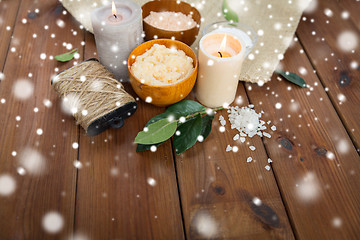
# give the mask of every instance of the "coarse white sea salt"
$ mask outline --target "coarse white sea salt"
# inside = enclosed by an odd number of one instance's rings
[[[269,133],[265,132],[263,132],[263,136],[268,137],[266,138],[271,138],[271,135]]]
[[[232,150],[232,148],[229,144],[226,149],[226,152],[228,152]]]
[[[247,107],[241,107],[241,108],[237,106],[228,108],[228,116],[231,127],[231,129],[236,129],[240,132],[234,136],[233,139],[235,141],[240,139],[242,143],[246,141],[246,137],[252,137],[257,135],[261,137],[266,137],[271,138],[270,134],[264,131],[264,130],[268,128],[264,124],[270,125],[271,121],[266,122],[261,119],[263,112],[258,113],[253,109],[255,105],[250,105]],[[227,152],[231,151],[235,152],[239,151],[237,146],[231,147],[229,144],[226,149]],[[219,118],[220,123],[224,129],[227,122],[222,115]],[[268,172],[271,169],[270,164],[273,161],[269,158],[267,159],[268,165],[265,166],[265,168]],[[246,161],[249,163],[255,161],[252,157],[248,157]],[[249,148],[250,150],[255,151],[256,147],[251,145]],[[270,129],[275,132],[276,126],[274,124]]]
[[[239,134],[236,134],[233,138],[234,142],[235,141],[239,139]]]
[[[190,14],[186,15],[180,12],[171,12],[167,11],[159,12],[155,12],[151,11],[149,15],[143,19],[145,22],[157,28],[170,31],[182,31],[190,29],[196,26],[197,25]]]
[[[223,127],[224,126],[226,125],[226,121],[222,115],[220,115],[219,118],[220,123]]]
[[[253,109],[255,105],[249,105],[249,107],[241,107],[241,108],[237,106],[228,108],[228,111],[229,115],[228,115],[231,125],[231,129],[237,129],[240,133],[240,137],[249,137],[251,138],[256,135],[262,137],[264,136],[270,138],[271,135],[263,131],[268,128],[265,126],[266,122],[260,119],[263,113],[264,112],[258,113]],[[276,127],[272,125],[272,130],[275,131]],[[220,123],[223,122],[221,118]]]

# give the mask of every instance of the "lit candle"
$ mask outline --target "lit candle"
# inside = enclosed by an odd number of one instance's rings
[[[212,54],[213,56],[218,57],[224,58],[229,57],[231,57],[231,55],[227,52],[226,51],[227,36],[225,33],[225,36],[222,41],[218,52]]]
[[[217,107],[222,106],[225,104],[231,104],[235,98],[241,68],[245,55],[245,47],[243,40],[229,33],[224,33],[212,32],[207,34],[200,40],[199,61],[199,68],[198,79],[196,85],[196,98],[204,105],[210,107]]]
[[[132,50],[142,43],[142,11],[139,5],[130,0],[122,0],[115,2],[113,1],[111,5],[104,6],[94,10],[91,14],[91,18],[96,42],[97,52],[101,63],[110,71],[114,74],[115,78],[121,81],[128,81],[127,60]]]

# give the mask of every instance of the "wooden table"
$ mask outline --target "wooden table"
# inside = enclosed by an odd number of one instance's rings
[[[238,153],[225,152],[227,144],[234,145],[232,138],[236,132],[229,129],[224,133],[218,132],[219,120],[214,121],[213,131],[208,139],[179,156],[175,155],[170,140],[154,152],[136,153],[133,141],[137,133],[150,118],[165,110],[139,101],[139,111],[119,130],[109,130],[95,137],[88,137],[71,117],[62,113],[57,94],[50,88],[50,78],[56,73],[73,65],[74,61],[62,64],[52,58],[66,51],[64,44],[71,43],[73,48],[78,48],[81,56],[78,62],[96,56],[93,35],[83,30],[57,0],[2,0],[0,4],[0,70],[5,77],[0,84],[0,176],[13,179],[16,184],[15,192],[5,196],[0,195],[0,239],[69,239],[73,233],[76,239],[260,239],[360,239],[360,113],[360,69],[356,63],[360,63],[359,43],[354,52],[345,52],[338,47],[337,38],[342,31],[351,31],[360,42],[360,2],[353,0],[338,0],[318,1],[317,11],[305,15],[297,30],[295,40],[282,61],[283,69],[303,75],[310,88],[302,89],[273,75],[272,81],[261,87],[243,82],[238,89],[238,96],[243,100],[241,105],[254,104],[256,110],[265,112],[264,119],[272,121],[278,129],[270,139],[255,137],[248,141],[257,148],[253,153],[246,143],[238,145]],[[19,167],[18,159],[25,150],[31,153],[28,160],[41,154],[44,160],[44,172],[37,174],[25,173]],[[34,95],[23,102],[13,95],[14,82],[26,78],[34,85]],[[44,230],[43,221],[49,212],[59,213],[63,221],[63,227],[55,218],[50,227],[59,224],[60,231],[53,234]],[[270,171],[264,169],[269,157],[273,160]],[[325,8],[332,9],[332,18],[324,14]],[[252,156],[257,162],[246,163],[247,156]],[[82,162],[82,169],[74,166],[75,160]],[[60,18],[66,25],[62,29],[57,23]],[[148,184],[148,178],[154,178],[156,185]],[[281,109],[274,108],[276,103],[282,103]],[[45,59],[39,58],[43,52],[47,55]],[[73,143],[78,143],[79,147],[73,147]],[[224,109],[220,114],[227,115]]]

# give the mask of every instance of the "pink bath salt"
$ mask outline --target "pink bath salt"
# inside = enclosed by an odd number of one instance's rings
[[[186,15],[180,12],[171,12],[167,11],[161,12],[155,12],[151,11],[149,15],[144,19],[145,22],[157,28],[170,31],[182,31],[190,29],[196,26],[197,24],[193,19],[190,14]]]

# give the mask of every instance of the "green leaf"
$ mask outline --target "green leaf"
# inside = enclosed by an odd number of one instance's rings
[[[164,123],[168,123],[168,117],[173,116],[175,122],[181,117],[187,117],[194,114],[205,111],[206,107],[202,106],[202,105],[195,101],[188,100],[184,100],[173,105],[168,108],[165,112],[154,117],[149,120],[145,126],[149,128],[153,124],[158,123],[160,120]],[[155,136],[152,136],[150,141],[150,137],[146,137],[146,142],[151,141],[153,142],[149,143],[140,142],[137,147],[137,152],[142,151],[150,150],[152,145],[158,146],[164,142],[165,140],[158,142],[153,141]],[[145,137],[145,133],[141,131],[135,139],[135,143],[139,143],[136,141],[143,141]],[[187,122],[201,116],[195,116],[187,119],[186,123]],[[179,127],[184,124],[179,123]],[[170,135],[167,139],[171,137]],[[175,129],[174,133],[177,130]],[[151,131],[148,131],[147,134]],[[211,132],[211,125],[210,130]]]
[[[287,73],[283,71],[279,70],[276,70],[275,72],[280,75],[284,77],[287,80],[303,88],[305,88],[307,87],[306,83],[303,78],[294,73],[289,72]]]
[[[178,120],[181,116],[187,117],[186,116],[193,114],[197,112],[201,112],[206,110],[206,107],[203,106],[197,102],[189,100],[184,100],[182,101],[177,103],[169,107],[165,112],[158,115],[150,119],[145,126],[147,127],[149,125],[162,119],[167,118],[172,115],[174,116],[174,120]]]
[[[134,143],[149,145],[159,143],[165,141],[171,137],[175,132],[177,127],[177,123],[178,122],[174,121],[169,122],[168,119],[162,119],[158,121],[149,125],[146,132],[144,131],[139,132],[135,139]]]
[[[66,62],[71,60],[75,57],[73,56],[79,51],[76,49],[74,49],[69,52],[55,56],[55,59],[58,61],[62,62]]]
[[[151,147],[154,146],[158,147],[159,146],[165,142],[165,141],[160,143],[147,145],[142,144],[138,144],[137,147],[136,152],[140,152],[150,150]]]
[[[228,3],[227,0],[224,0],[223,3],[222,7],[222,11],[226,20],[235,22],[239,22],[239,18],[236,12],[234,11],[230,8]]]
[[[165,118],[168,118],[170,114],[165,112],[160,114],[158,115],[157,115],[149,120],[145,126],[146,127],[153,123]]]
[[[182,153],[193,146],[197,141],[198,136],[201,134],[202,127],[202,123],[201,116],[199,115],[194,118],[188,121],[187,121],[179,126],[178,129],[180,131],[180,135],[179,136],[175,135],[173,143],[174,143],[175,150],[177,154],[181,154]]]
[[[169,107],[165,112],[166,113],[170,115],[173,114],[176,120],[182,116],[186,117],[186,116],[199,112],[205,111],[207,109],[199,103],[195,101],[189,100],[183,100]]]
[[[202,128],[201,135],[203,136],[204,140],[208,137],[211,132],[213,119],[214,119],[214,115],[207,115],[202,118]]]

